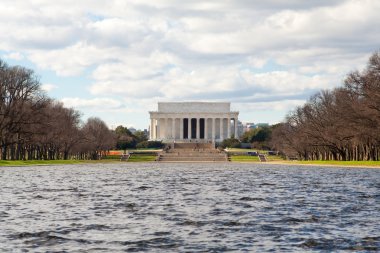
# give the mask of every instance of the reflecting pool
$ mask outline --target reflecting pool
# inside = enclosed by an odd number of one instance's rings
[[[19,167],[0,167],[0,252],[138,252],[142,251],[157,252],[216,252],[231,251],[252,252],[365,251],[380,251],[380,169],[315,167],[260,164],[217,163],[166,163],[122,163],[110,164]]]

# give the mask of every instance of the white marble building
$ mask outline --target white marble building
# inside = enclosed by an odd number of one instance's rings
[[[219,142],[225,139],[233,136],[238,137],[238,116],[239,112],[234,112],[230,110],[230,102],[158,102],[158,110],[149,112],[151,121],[150,128],[150,140],[161,140],[165,142],[170,142],[174,141],[181,142],[188,142],[192,141],[201,142]]]

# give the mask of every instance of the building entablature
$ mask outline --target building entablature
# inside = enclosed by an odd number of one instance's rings
[[[177,113],[170,113],[164,112],[150,111],[150,119],[155,118],[153,119],[162,118],[237,118],[239,114],[239,112],[219,113],[213,113],[197,112]]]

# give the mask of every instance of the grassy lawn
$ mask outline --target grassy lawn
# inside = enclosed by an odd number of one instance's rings
[[[239,155],[231,155],[230,158],[232,162],[259,162],[259,160],[258,156]]]
[[[23,166],[46,165],[54,165],[77,164],[106,163],[120,163],[120,156],[113,156],[111,157],[107,157],[107,159],[97,160],[36,160],[18,161],[0,160],[0,166]],[[329,166],[327,165],[338,166],[361,166],[380,167],[380,161],[294,161],[284,160],[278,156],[267,156],[268,162],[277,162],[285,164],[302,165],[322,165]],[[129,162],[153,162],[156,158],[156,154],[152,152],[148,152],[142,153],[137,152],[132,154],[128,161]],[[258,156],[240,155],[231,155],[230,157],[232,162],[260,162]]]
[[[231,155],[230,157],[232,162],[259,162],[259,160],[258,156],[240,155]],[[281,161],[285,161],[279,156],[265,156],[267,157],[267,161],[270,162]]]
[[[257,152],[261,154],[268,154],[268,151],[266,150],[253,149],[245,148],[228,148],[225,150],[229,153],[243,153],[241,154],[245,153],[245,154],[249,152]]]
[[[122,156],[118,155],[108,155],[103,157],[102,156],[102,160],[120,160],[120,157]]]
[[[140,149],[136,150],[128,150],[128,152],[130,155],[128,162],[148,162],[155,161],[155,159],[157,156],[157,152],[162,150],[152,149]],[[102,159],[110,161],[120,161],[120,155],[108,155]]]
[[[108,157],[104,159],[98,160],[36,160],[18,161],[0,160],[0,167],[3,166],[28,166],[49,165],[58,165],[81,164],[85,164],[108,163],[121,163],[120,158],[120,156],[115,157],[111,156],[113,157]],[[129,158],[128,162],[150,162],[155,161],[156,155],[146,154],[134,154]]]
[[[317,160],[319,161],[294,161],[284,160],[282,157],[274,155],[266,155],[268,163],[269,162],[277,162],[287,164],[313,165],[322,165],[329,166],[327,165],[338,166],[362,166],[379,167],[380,169],[380,161],[323,161]],[[238,155],[230,155],[231,161],[234,162],[260,162],[258,156],[240,155],[236,154]],[[241,152],[248,152],[244,149],[234,149],[232,150],[228,150],[235,153],[235,154],[241,150]]]
[[[162,151],[162,149],[137,149],[135,150],[128,150],[128,151],[131,155],[128,160],[128,162],[151,162],[155,161],[158,152]]]
[[[151,162],[155,161],[156,157],[156,155],[150,154],[139,154],[133,153],[128,160],[128,162]]]
[[[327,165],[346,166],[375,166],[380,167],[380,161],[323,161],[317,160],[319,161],[285,161],[286,163],[293,164],[297,164],[316,165]]]
[[[271,162],[272,161],[285,161],[281,156],[275,155],[266,155],[267,161]]]
[[[131,152],[136,153],[144,153],[149,152],[147,153],[154,152],[159,152],[163,150],[161,149],[152,148],[150,149],[151,148],[148,148],[144,149],[134,149],[126,150],[131,153]]]
[[[162,149],[152,148],[145,148],[143,149],[127,149],[126,152],[129,153],[145,153],[158,152],[162,151]],[[112,153],[113,152],[117,152],[121,154],[122,154],[126,151],[122,150],[113,150],[109,151]],[[118,153],[117,155],[119,155]]]
[[[227,152],[240,153],[255,152],[260,151],[255,149],[236,148],[227,148],[226,150]]]
[[[285,164],[294,165],[322,165],[326,166],[330,165],[335,166],[355,166],[359,167],[362,166],[379,167],[380,169],[380,161],[295,161],[283,160],[281,157],[277,156],[267,156],[267,161],[276,163],[277,162]],[[230,155],[231,161],[232,162],[259,162],[259,160],[257,156],[238,155],[232,155],[231,157]]]
[[[0,166],[22,166],[43,165],[47,165],[66,164],[77,164],[89,162],[90,161],[71,160],[34,160],[18,161],[0,160]]]
[[[26,166],[49,165],[54,165],[77,164],[81,164],[104,163],[120,163],[120,155],[109,155],[104,157],[100,160],[28,160],[24,161],[18,160],[13,161],[9,160],[0,160],[0,166]],[[147,150],[136,150],[130,151],[131,155],[128,162],[150,162],[155,161],[157,154],[157,150],[149,149]]]
[[[248,155],[248,152],[255,152],[266,155],[267,161],[283,161],[283,158],[279,156],[275,155],[267,155],[268,151],[246,148],[229,148],[226,150],[229,154],[232,162],[260,162],[258,156],[254,156]]]

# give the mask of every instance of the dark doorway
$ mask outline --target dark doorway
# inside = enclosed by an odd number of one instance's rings
[[[197,125],[196,127],[197,120],[196,118],[192,118],[191,121],[191,137],[192,139],[196,139]]]
[[[205,137],[205,130],[206,132],[205,125],[205,120],[206,119],[202,118],[200,120],[200,139],[204,139]]]
[[[188,118],[184,118],[183,121],[183,137],[184,139],[188,139]]]

